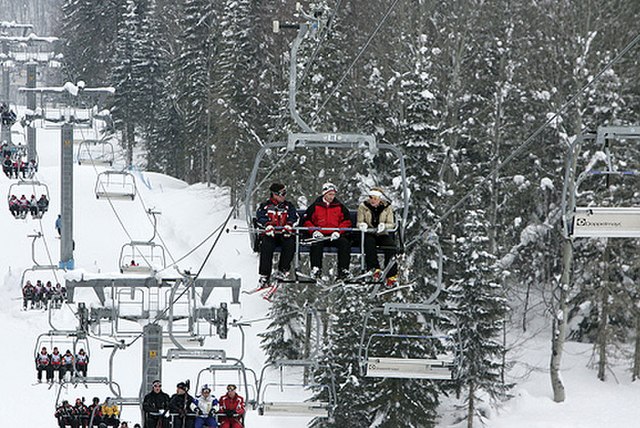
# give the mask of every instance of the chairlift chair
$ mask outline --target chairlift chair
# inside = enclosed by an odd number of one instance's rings
[[[150,241],[132,241],[125,244],[121,247],[119,262],[120,273],[138,273],[149,274],[154,273],[166,267],[165,250],[163,246]]]
[[[23,194],[27,197],[30,195],[35,195],[37,200],[43,194],[50,203],[49,189],[47,185],[41,182],[33,180],[20,180],[10,185],[7,197],[8,204],[13,194],[19,199]],[[39,219],[47,212],[46,211],[38,211],[34,218]],[[21,216],[15,218],[25,219],[28,213],[28,211]]]
[[[374,308],[368,311],[365,317],[358,351],[361,373],[366,377],[443,380],[455,379],[462,356],[461,344],[457,338],[449,334],[402,334],[393,331],[391,314],[410,313],[424,314],[433,318],[437,318],[444,313],[437,305],[413,304],[397,304],[387,303],[381,308]],[[389,318],[389,330],[372,333],[368,333],[368,328],[372,315],[381,313]],[[404,349],[402,356],[390,355],[379,350],[374,352],[375,345],[382,342],[394,345],[395,349],[399,348]],[[408,355],[411,351],[411,344],[422,344],[430,349],[420,355]]]
[[[594,194],[595,190],[587,191],[581,190],[581,186],[592,183],[599,178],[604,178],[608,189],[610,180],[615,179],[624,180],[637,179],[640,175],[640,165],[635,165],[636,169],[617,170],[613,164],[612,154],[620,149],[619,141],[628,140],[640,141],[640,126],[609,126],[598,128],[595,138],[595,142],[599,152],[579,175],[571,187],[570,182],[574,176],[572,162],[577,155],[576,151],[582,150],[581,145],[586,140],[593,139],[593,135],[582,135],[572,144],[568,158],[564,184],[562,205],[565,213],[565,232],[567,236],[578,237],[607,237],[636,238],[640,237],[640,206],[616,206],[578,205],[577,200],[583,194]],[[600,170],[595,167],[600,161],[605,163],[605,168]]]
[[[62,355],[68,348],[72,353],[74,357],[81,348],[91,357],[89,342],[85,333],[79,330],[51,330],[41,334],[37,337],[34,352],[34,359],[38,356],[42,348],[46,347],[49,354],[56,346]]]
[[[57,274],[58,269],[58,265],[35,265],[30,268],[25,269],[22,273],[20,282],[21,286],[21,290],[25,291],[25,285],[29,282],[34,286],[36,285],[38,280],[40,280],[42,285],[46,285],[49,280],[53,288],[54,294],[51,298],[51,302],[46,302],[52,308],[62,304],[66,296],[55,293],[55,287],[59,282],[63,288],[64,286],[64,279],[61,275]],[[35,299],[30,301],[37,303]]]
[[[134,200],[137,193],[137,190],[134,176],[130,173],[125,171],[116,171],[110,170],[99,173],[97,177],[95,189],[96,199],[121,200]]]
[[[210,364],[198,372],[196,379],[196,391],[199,392],[202,386],[208,385],[214,394],[217,391],[226,391],[227,385],[232,384],[236,385],[239,391],[243,392],[243,397],[248,409],[255,405],[258,395],[256,373],[251,369],[246,367],[240,358],[228,357],[226,356],[209,358],[209,362],[212,358],[217,361],[213,364]],[[221,351],[223,355],[225,351]]]
[[[87,140],[82,140],[78,146],[77,157],[78,165],[86,164],[97,165],[107,165],[112,166],[115,158],[114,148],[112,143],[105,139],[85,139]]]
[[[332,418],[336,405],[336,392],[332,372],[330,377],[332,382],[328,384],[311,383],[304,380],[310,373],[303,373],[308,370],[314,371],[319,369],[330,370],[327,366],[321,365],[315,360],[288,360],[284,359],[267,364],[261,370],[259,385],[259,396],[257,404],[258,413],[262,415],[291,416],[321,418]],[[325,395],[326,400],[273,400],[277,397],[274,391],[276,388],[281,392],[287,391],[296,394],[296,398],[300,398],[300,394],[310,390],[316,395]],[[300,374],[302,381],[295,382],[291,373],[285,373],[286,368],[298,368],[304,371]],[[266,372],[273,367],[280,373],[278,381],[267,381]]]
[[[267,155],[274,153],[281,153],[281,157],[290,156],[298,160],[304,159],[312,153],[322,153],[332,149],[363,154],[368,157],[388,156],[393,159],[387,162],[399,170],[400,182],[398,196],[396,202],[401,206],[396,217],[397,230],[391,232],[401,246],[404,241],[404,226],[407,222],[409,205],[409,194],[406,175],[406,167],[402,151],[390,144],[377,142],[374,136],[362,134],[332,133],[311,133],[307,134],[290,134],[287,142],[276,142],[265,144],[258,152],[246,187],[245,206],[245,213],[248,227],[251,232],[250,237],[251,244],[254,251],[259,251],[260,234],[258,230],[255,215],[258,201],[263,199],[263,195],[268,185],[258,183],[258,176],[264,172]],[[363,233],[355,227],[348,230],[355,236],[350,254],[359,254],[361,258],[361,266],[364,270],[364,255],[362,249],[362,243],[356,238]],[[356,216],[355,208],[359,202],[359,194],[350,197],[341,192],[339,197],[342,202],[355,209],[350,213],[353,222]],[[296,233],[296,254],[304,253],[309,251],[309,246],[300,243],[300,233]],[[364,170],[359,172],[353,171],[352,175],[359,175],[366,176],[370,171]],[[289,195],[297,197],[311,197],[311,194],[293,195],[290,189]],[[301,227],[295,227],[295,231],[306,231]],[[297,256],[294,260],[296,267],[299,261]],[[357,187],[357,183],[351,183],[351,187]]]

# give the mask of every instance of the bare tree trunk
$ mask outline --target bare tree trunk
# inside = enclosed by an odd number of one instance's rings
[[[633,369],[632,380],[635,381],[640,377],[640,311],[636,311],[635,318],[636,316],[636,332],[635,343],[634,364]]]
[[[598,372],[597,376],[599,380],[604,381],[606,377],[605,373],[607,362],[606,354],[607,340],[607,321],[609,317],[609,269],[610,247],[608,244],[605,249],[603,257],[604,273],[600,296],[600,303],[601,307],[600,311],[599,322],[595,345],[598,352]]]
[[[570,239],[565,239],[563,246],[563,272],[560,285],[558,292],[558,299],[552,324],[552,353],[550,363],[550,375],[555,402],[563,402],[566,398],[565,393],[565,389],[560,376],[560,370],[565,338],[566,326],[567,304],[566,302],[568,294],[571,267],[573,256],[573,248]]]
[[[467,428],[473,428],[473,421],[475,410],[474,393],[475,395],[475,385],[474,381],[469,381],[469,393],[467,413]]]
[[[133,154],[133,150],[135,143],[135,126],[131,123],[127,122],[125,126],[125,141],[126,159],[126,163],[128,167],[132,167]]]
[[[522,326],[523,332],[526,332],[527,324],[527,315],[529,307],[529,303],[531,288],[531,284],[529,281],[527,284],[525,295],[523,311],[522,318]]]

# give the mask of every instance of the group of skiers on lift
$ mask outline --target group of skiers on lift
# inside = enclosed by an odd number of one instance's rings
[[[45,285],[40,279],[34,284],[28,279],[22,289],[23,305],[23,310],[34,309],[43,309],[45,310],[51,308],[56,309],[60,309],[63,303],[66,302],[67,297],[66,288],[57,282],[54,288],[51,281],[47,281]]]
[[[189,395],[190,384],[189,380],[177,384],[175,394],[171,396],[162,391],[162,383],[157,380],[152,383],[152,391],[145,396],[143,402],[143,410],[145,414],[144,428],[201,428],[205,427],[214,428],[243,428],[244,424],[245,405],[244,398],[238,394],[236,385],[232,384],[227,385],[225,394],[218,399],[213,395],[210,386],[204,385],[200,390],[200,395],[195,397]]]
[[[2,163],[3,171],[8,178],[20,178],[27,179],[33,177],[33,176],[37,170],[37,164],[35,160],[25,161],[21,155],[10,156],[9,154],[5,154]],[[5,149],[2,153],[6,153]]]
[[[11,195],[9,199],[9,209],[12,215],[17,219],[22,219],[26,218],[27,214],[30,213],[34,219],[40,218],[47,212],[49,205],[49,201],[46,195],[42,194],[38,200],[35,195],[31,195],[31,197],[28,201],[24,194],[19,198],[15,195]]]
[[[335,197],[339,189],[332,183],[328,182],[322,185],[322,192],[306,210],[300,219],[295,205],[286,199],[287,192],[284,183],[273,183],[269,188],[270,198],[258,206],[256,216],[257,226],[262,229],[260,247],[259,278],[259,287],[267,287],[272,278],[280,281],[288,278],[296,247],[295,234],[302,232],[309,236],[311,273],[312,278],[319,278],[322,274],[323,251],[325,247],[335,247],[337,251],[337,280],[345,280],[351,276],[349,268],[351,248],[354,241],[359,247],[363,233],[364,237],[363,249],[366,269],[375,280],[383,280],[389,288],[397,284],[397,266],[393,258],[397,251],[393,237],[389,232],[395,230],[396,224],[392,207],[382,188],[373,186],[368,192],[367,198],[358,206],[355,229],[348,208]],[[281,247],[278,270],[272,273],[272,260],[276,247]],[[379,248],[384,252],[386,269],[385,278],[381,278],[383,272],[380,267],[377,254]]]
[[[67,426],[74,428],[87,428],[96,426],[102,428],[110,427],[117,428],[125,428],[129,425],[125,423],[120,424],[120,410],[119,406],[111,401],[109,397],[101,404],[99,397],[94,397],[91,404],[87,406],[84,402],[84,397],[75,399],[75,405],[71,405],[67,400],[63,400],[61,404],[57,407],[54,415],[57,419],[59,428],[63,428]],[[136,424],[137,428],[141,427]]]
[[[53,347],[53,351],[49,353],[46,347],[42,347],[35,359],[38,383],[42,383],[42,374],[45,374],[47,383],[51,384],[55,381],[60,383],[64,380],[69,381],[73,376],[86,377],[87,373],[89,357],[85,350],[81,348],[74,356],[69,348],[65,353],[61,353],[57,347]]]

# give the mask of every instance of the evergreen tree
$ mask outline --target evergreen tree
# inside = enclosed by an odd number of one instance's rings
[[[133,163],[133,150],[135,145],[136,127],[140,123],[139,108],[143,91],[140,86],[140,78],[138,66],[139,62],[138,53],[141,44],[145,41],[140,39],[140,16],[136,0],[127,0],[125,10],[117,30],[116,51],[113,59],[112,80],[116,89],[113,113],[116,125],[121,130],[123,137],[123,143],[126,153],[127,166]]]
[[[506,303],[501,286],[496,282],[495,267],[495,256],[488,252],[488,225],[483,211],[475,209],[467,211],[465,220],[460,226],[454,244],[452,260],[457,274],[448,289],[449,297],[453,305],[453,312],[458,321],[452,336],[460,338],[460,348],[463,353],[460,376],[456,381],[457,387],[463,390],[467,427],[473,426],[473,420],[478,417],[482,420],[488,415],[487,408],[481,407],[486,396],[494,403],[505,399],[507,387],[501,380],[501,360],[504,350],[499,338],[505,316]]]
[[[62,11],[60,37],[62,41],[62,52],[64,56],[64,71],[67,80],[74,82],[84,80],[88,87],[110,85],[111,70],[114,65],[112,59],[115,53],[117,30],[125,4],[125,0],[65,0],[62,6]]]
[[[208,168],[210,137],[214,130],[211,125],[212,120],[210,106],[213,101],[211,97],[212,76],[211,70],[215,44],[214,33],[215,18],[213,4],[207,0],[186,0],[180,20],[179,54],[175,62],[176,84],[177,96],[176,100],[177,110],[184,125],[185,134],[181,140],[184,145],[184,152],[181,159],[176,161],[182,163],[187,169],[182,172],[182,177],[190,182],[206,180]]]
[[[268,356],[268,360],[272,362],[281,359],[290,360],[309,358],[310,344],[306,335],[307,328],[312,329],[313,325],[306,325],[307,320],[304,308],[298,304],[300,292],[298,285],[282,285],[276,294],[269,314],[270,322],[265,332],[260,334],[262,347]]]

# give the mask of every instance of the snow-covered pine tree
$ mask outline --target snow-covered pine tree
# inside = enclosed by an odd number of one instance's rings
[[[209,166],[210,152],[210,138],[215,129],[212,125],[213,118],[211,114],[210,106],[214,101],[211,96],[212,78],[211,68],[215,50],[215,17],[213,3],[207,0],[186,0],[180,20],[179,52],[175,61],[176,87],[176,110],[184,124],[183,130],[187,132],[181,139],[183,147],[182,159],[175,159],[186,168],[182,173],[182,178],[190,182],[199,181],[206,181]]]
[[[111,80],[116,89],[112,113],[117,127],[122,133],[127,165],[131,165],[133,160],[133,149],[135,145],[136,129],[140,122],[139,107],[142,94],[141,81],[137,66],[137,52],[144,41],[140,39],[140,21],[137,0],[126,0],[126,5],[121,18],[118,22],[117,33],[115,44],[115,54],[112,59]]]
[[[507,386],[502,382],[500,374],[504,347],[501,341],[502,325],[505,319],[506,302],[501,285],[496,281],[495,256],[488,251],[488,223],[482,210],[478,209],[471,209],[466,211],[464,219],[456,230],[451,261],[457,275],[451,279],[448,294],[457,322],[452,335],[459,338],[463,355],[459,378],[454,382],[463,395],[465,417],[468,428],[472,427],[477,417],[482,421],[488,414],[487,404],[493,404],[506,398]]]
[[[230,0],[222,2],[218,26],[219,36],[212,89],[215,102],[212,106],[216,119],[217,125],[213,143],[215,147],[213,157],[218,181],[225,183],[231,188],[232,204],[241,193],[245,183],[244,177],[248,176],[253,158],[262,139],[258,133],[262,127],[264,108],[258,94],[260,75],[265,72],[261,69],[264,59],[256,35],[261,29],[255,25],[257,18],[257,7],[255,3],[247,0]]]
[[[340,298],[331,304],[328,313],[328,334],[323,345],[323,351],[320,357],[320,364],[331,369],[317,372],[314,379],[318,385],[330,385],[335,382],[338,400],[334,414],[335,422],[319,419],[312,421],[311,427],[317,428],[346,426],[359,427],[369,427],[372,419],[368,407],[371,396],[363,387],[363,379],[360,373],[360,362],[358,358],[358,349],[364,316],[369,307],[365,300],[361,290],[345,288]],[[327,400],[325,389],[317,389],[317,398]]]
[[[125,0],[65,0],[62,4],[62,11],[60,19],[61,26],[60,35],[62,42],[62,52],[64,56],[64,72],[66,79],[75,83],[79,80],[83,80],[89,86],[111,85],[111,70],[114,64],[111,60],[115,53],[118,24],[125,6]]]
[[[269,314],[270,321],[266,331],[260,334],[262,347],[267,355],[269,361],[275,361],[280,359],[291,360],[308,358],[310,349],[305,344],[309,345],[306,332],[314,327],[315,319],[308,319],[306,310],[298,303],[301,290],[299,286],[294,284],[284,284],[279,287],[272,304]]]
[[[140,135],[145,143],[147,164],[148,169],[176,175],[176,168],[184,165],[173,162],[176,152],[175,146],[181,144],[179,139],[181,128],[180,123],[176,119],[176,115],[173,104],[173,97],[175,90],[175,82],[170,72],[172,56],[171,46],[157,10],[156,0],[141,0],[138,7],[140,24],[139,26],[140,38],[144,40],[135,54],[136,59],[135,63],[136,73],[141,77],[140,86]]]

